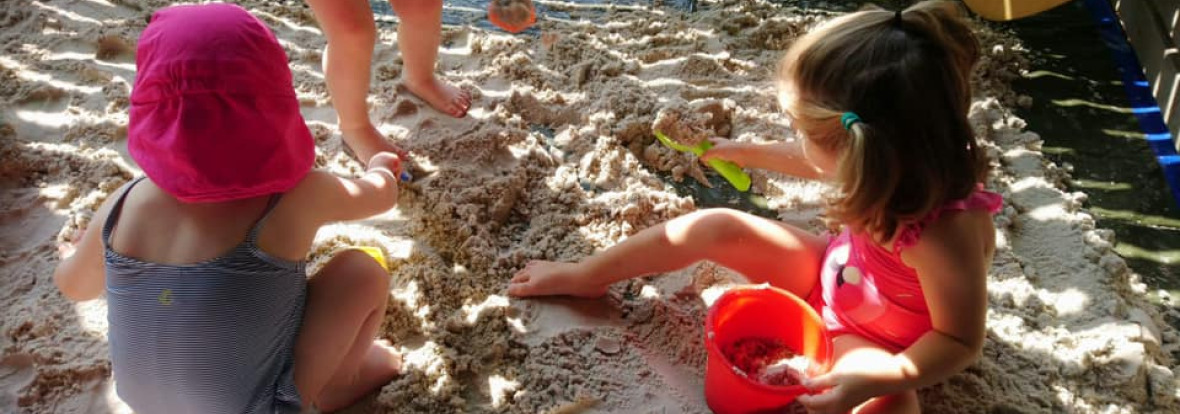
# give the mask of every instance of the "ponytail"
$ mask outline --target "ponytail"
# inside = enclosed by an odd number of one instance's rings
[[[876,126],[861,121],[850,125],[847,131],[847,143],[838,164],[836,175],[842,197],[837,204],[833,202],[828,213],[845,224],[857,229],[875,229],[884,240],[891,238],[897,227],[897,217],[886,214],[862,214],[866,212],[887,210],[889,199],[880,195],[893,193],[901,180],[899,160],[889,139],[884,136],[887,132]]]
[[[970,74],[979,56],[979,47],[956,2],[927,0],[900,12],[869,9],[832,19],[796,41],[784,56],[779,71],[780,101],[794,120],[794,126],[810,141],[840,154],[836,174],[840,193],[830,201],[829,216],[851,227],[889,241],[901,225],[919,219],[939,205],[956,198],[966,197],[987,174],[987,164],[966,118],[970,103]],[[856,120],[850,120],[845,112],[853,112]]]

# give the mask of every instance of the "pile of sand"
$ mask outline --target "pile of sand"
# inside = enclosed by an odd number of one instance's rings
[[[793,39],[830,15],[755,1],[702,2],[698,14],[638,7],[591,8],[543,1],[545,7],[571,14],[573,20],[543,20],[540,37],[502,35],[463,27],[445,29],[439,71],[475,96],[469,118],[455,120],[431,110],[396,85],[401,69],[393,30],[383,27],[374,65],[373,116],[382,131],[413,154],[420,168],[417,181],[407,185],[399,208],[379,217],[323,229],[311,258],[315,268],[333,249],[352,244],[378,245],[389,253],[395,284],[382,334],[407,351],[407,372],[352,411],[462,412],[704,412],[702,324],[706,306],[701,295],[738,279],[733,273],[708,263],[663,277],[617,284],[605,299],[594,301],[566,299],[510,300],[503,294],[510,275],[531,259],[574,260],[615,243],[641,229],[698,208],[669,183],[685,175],[710,180],[693,159],[656,143],[651,128],[660,109],[710,108],[711,133],[741,141],[794,139],[771,94],[774,64]],[[169,2],[161,0],[49,0],[0,3],[0,275],[0,412],[126,411],[111,391],[104,301],[74,305],[62,298],[51,283],[57,242],[87,223],[94,208],[138,171],[125,153],[128,95],[134,74],[134,45],[150,11]],[[980,96],[971,117],[998,167],[987,185],[1006,196],[1004,212],[997,216],[999,247],[991,274],[988,342],[981,362],[946,383],[923,391],[922,397],[930,412],[1129,412],[1178,410],[1174,358],[1178,336],[1144,299],[1144,287],[1111,249],[1113,236],[1081,209],[1084,194],[1061,191],[1068,174],[1043,159],[1039,138],[1006,108],[1020,100],[1006,85],[1022,68],[1021,48],[1007,36],[983,30],[986,57],[975,83]],[[303,2],[243,1],[276,31],[289,55],[304,113],[318,142],[316,165],[346,175],[361,169],[343,154],[319,64],[324,40]],[[755,191],[786,221],[820,231],[823,186],[752,170]]]

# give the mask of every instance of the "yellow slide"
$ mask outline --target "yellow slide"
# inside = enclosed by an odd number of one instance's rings
[[[983,18],[995,21],[1006,21],[1013,20],[1034,15],[1065,3],[1071,0],[963,0],[969,9]]]

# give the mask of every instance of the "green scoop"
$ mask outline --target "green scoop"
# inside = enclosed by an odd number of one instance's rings
[[[744,192],[749,190],[751,183],[751,178],[739,166],[732,162],[716,159],[707,160],[708,165],[720,174],[726,179],[739,191]],[[695,146],[689,146],[677,143],[669,138],[659,131],[655,131],[655,135],[658,140],[673,150],[690,152],[699,157],[714,145],[708,140],[703,140]]]

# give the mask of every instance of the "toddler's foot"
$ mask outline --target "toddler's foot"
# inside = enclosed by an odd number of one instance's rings
[[[425,101],[437,110],[457,118],[461,118],[465,116],[471,104],[471,98],[469,93],[455,86],[440,80],[432,75],[427,81],[419,81],[405,80],[404,84],[409,91]]]
[[[514,275],[509,285],[508,290],[509,295],[520,297],[554,295],[567,295],[580,297],[593,298],[601,297],[608,291],[609,285],[599,285],[590,280],[590,275],[585,274],[578,263],[571,263],[540,261],[532,261]]]
[[[322,412],[330,412],[345,408],[349,406],[369,393],[389,383],[401,373],[402,357],[387,340],[374,340],[363,359],[355,375],[351,380],[339,383],[335,381],[321,392],[319,408]]]
[[[350,156],[362,164],[367,165],[370,159],[379,152],[391,152],[396,154],[404,161],[409,160],[409,154],[405,150],[390,143],[384,137],[373,125],[369,124],[361,127],[340,128],[346,152],[351,152]]]
[[[387,384],[401,373],[402,362],[402,355],[386,340],[374,340],[365,356],[359,371],[359,381],[362,385],[369,384],[368,389],[376,389]]]

